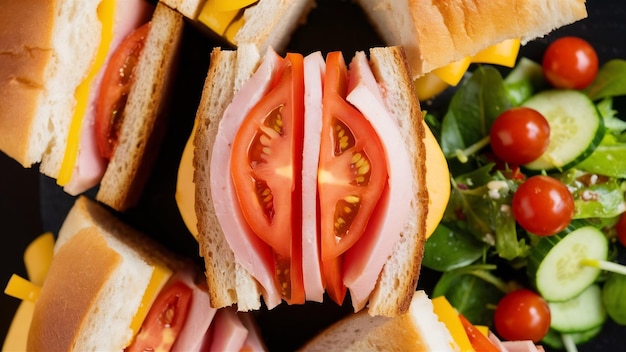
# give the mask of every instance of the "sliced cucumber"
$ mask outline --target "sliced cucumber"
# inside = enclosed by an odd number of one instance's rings
[[[598,229],[581,220],[574,220],[565,230],[555,235],[541,238],[532,250],[529,256],[527,269],[529,277],[540,294],[548,301],[566,301],[578,295],[596,280],[601,270],[595,267],[582,265],[581,260],[585,259],[606,260],[608,255],[608,241],[605,235]]]
[[[584,332],[600,326],[607,320],[607,313],[602,303],[601,288],[596,284],[592,284],[577,296],[569,300],[561,302],[549,302],[551,317],[551,328],[564,333]]]
[[[571,333],[562,333],[552,329],[549,330],[548,333],[541,341],[545,344],[555,349],[564,349],[565,346],[563,342],[564,339],[570,339],[574,344],[579,345],[589,341],[598,335],[602,330],[602,326],[598,326],[586,331]]]
[[[593,102],[583,93],[573,90],[549,90],[538,93],[524,102],[523,106],[535,109],[544,115],[550,126],[550,140],[548,148],[538,159],[523,166],[527,171],[561,171],[571,168],[589,156],[601,142],[604,134],[603,120]]]

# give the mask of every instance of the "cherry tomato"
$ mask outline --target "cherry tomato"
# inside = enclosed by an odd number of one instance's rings
[[[589,85],[595,78],[597,74],[599,66],[597,54],[594,48],[586,41],[577,37],[562,37],[550,44],[543,56],[542,65],[545,78],[551,85],[557,88],[574,89],[582,89]]]
[[[157,297],[149,311],[134,341],[126,348],[126,352],[143,351],[170,350],[174,343],[185,322],[191,303],[192,293],[192,289],[181,281],[177,280],[167,284]]]
[[[533,161],[542,155],[549,145],[550,128],[549,124],[543,115],[534,109],[523,107],[517,107],[507,110],[500,114],[493,124],[490,130],[490,142],[492,150],[499,158],[508,163],[516,165],[522,165]]]
[[[249,112],[235,136],[233,143],[238,148],[233,148],[231,158],[231,174],[242,213],[253,232],[274,249],[278,284],[280,291],[288,302],[295,303],[304,298],[301,264],[301,224],[300,220],[301,208],[301,178],[303,141],[304,81],[303,56],[298,54],[288,54],[284,60],[271,89]]]
[[[358,110],[345,101],[347,82],[347,69],[341,52],[334,52],[327,55],[323,97],[322,128],[318,177],[318,186],[320,209],[321,255],[323,261],[338,257],[352,246],[363,233],[383,191],[388,177],[385,152],[374,128]]]
[[[151,24],[148,22],[134,31],[122,41],[111,57],[103,74],[95,109],[95,131],[96,141],[100,155],[106,159],[110,159],[117,144],[119,129],[121,125],[122,113],[125,107],[134,74],[134,70],[139,60],[140,53],[143,49]]]
[[[518,289],[508,293],[499,301],[494,314],[494,322],[497,333],[503,338],[507,340],[531,340],[536,343],[544,337],[550,328],[551,319],[551,315],[549,307],[546,301],[538,294],[528,289]]]
[[[626,247],[626,212],[622,213],[616,225],[617,235],[619,241],[622,245]]]
[[[564,184],[558,180],[549,176],[537,175],[529,178],[519,186],[512,199],[512,206],[513,214],[517,222],[525,229],[534,234],[542,236],[547,236],[552,235],[566,228],[572,220],[574,213],[574,200],[572,195]]]

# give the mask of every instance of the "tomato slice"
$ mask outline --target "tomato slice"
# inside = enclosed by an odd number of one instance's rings
[[[140,53],[143,49],[150,27],[150,21],[134,31],[120,43],[112,55],[103,74],[95,109],[95,137],[99,152],[102,157],[109,161],[117,144],[119,129],[121,125],[121,118],[127,99],[134,74],[134,70],[139,60]]]
[[[347,68],[341,52],[328,53],[326,72],[324,79],[322,130],[318,176],[318,187],[320,207],[321,255],[323,262],[338,257],[353,245],[363,233],[383,191],[388,176],[385,152],[374,128],[358,110],[345,101],[347,80]]]
[[[191,305],[192,289],[181,281],[177,280],[170,283],[161,291],[150,309],[145,319],[141,328],[132,344],[125,349],[130,352],[137,351],[147,351],[170,350],[183,326]]]
[[[337,257],[326,261],[321,262],[325,288],[328,295],[333,301],[339,305],[342,305],[347,292],[347,287],[344,285],[342,272],[343,264],[343,257]]]
[[[287,54],[282,67],[270,91],[251,109],[234,138],[231,159],[231,174],[242,213],[253,232],[271,247],[275,253],[276,279],[283,297],[290,303],[304,302],[304,294],[302,273],[301,224],[301,181],[303,138],[303,113],[304,80],[303,57],[298,54]]]

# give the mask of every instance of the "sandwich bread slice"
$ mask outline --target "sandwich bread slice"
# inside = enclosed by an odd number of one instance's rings
[[[519,39],[524,43],[547,34],[553,30],[586,17],[587,13],[584,0],[573,0],[551,1],[538,0],[474,1],[470,3],[460,0],[437,0],[433,1],[417,0],[358,0],[358,2],[387,45],[400,45],[405,48],[410,66],[415,78],[451,63],[461,60],[491,46],[509,39]]]
[[[117,210],[125,210],[136,203],[159,141],[163,122],[168,105],[169,90],[176,71],[176,60],[183,29],[183,20],[180,14],[159,2],[156,7],[146,0],[128,0],[49,1],[44,4],[29,0],[19,2],[2,0],[2,27],[0,41],[4,55],[0,56],[0,132],[5,137],[0,140],[0,150],[27,168],[38,164],[40,172],[54,179],[71,195],[80,194],[102,182],[98,191],[98,199]],[[107,67],[115,63],[123,66],[107,73]],[[103,152],[100,144],[110,144],[111,151]],[[102,133],[97,132],[100,126],[111,127]],[[138,32],[140,28],[144,29],[136,39],[131,35]],[[116,88],[119,96],[109,93]],[[137,41],[126,45],[129,39]]]
[[[287,240],[291,253],[286,273],[295,275],[287,279],[274,277],[280,265],[276,255],[279,250],[270,245],[249,228],[250,223],[241,217],[241,209],[231,182],[231,153],[253,147],[231,142],[248,113],[267,92],[269,86],[278,79],[272,74],[285,62],[271,50],[262,57],[253,45],[242,45],[235,51],[214,49],[201,101],[197,112],[193,160],[197,227],[197,237],[205,264],[207,280],[213,303],[218,307],[236,304],[239,310],[260,309],[260,296],[271,310],[283,300],[291,303],[302,303],[306,300],[321,301],[323,293],[333,287],[332,299],[341,305],[346,289],[350,291],[353,307],[358,311],[368,304],[370,314],[394,316],[407,311],[417,283],[426,233],[426,219],[430,204],[426,185],[425,146],[426,135],[419,104],[414,94],[410,72],[402,47],[372,48],[369,61],[363,53],[358,53],[350,66],[350,92],[346,98],[368,116],[384,116],[382,120],[371,121],[374,139],[380,138],[386,154],[382,161],[390,171],[384,182],[385,196],[373,213],[371,223],[364,236],[335,260],[325,261],[320,248],[319,219],[333,216],[315,214],[317,182],[326,182],[319,170],[316,153],[302,149],[294,155],[296,165],[302,160],[302,177],[297,170],[294,179],[302,178],[302,193],[295,191],[296,202],[291,209],[310,209],[310,213],[293,213],[293,233]],[[304,58],[305,65],[304,100],[304,139],[297,142],[317,148],[320,142],[319,130],[308,125],[321,120],[322,84],[324,62],[321,53]],[[328,269],[330,264],[339,265],[340,279],[331,284]],[[288,287],[303,296],[296,302],[282,290]],[[304,170],[312,159],[313,170]],[[303,285],[302,292],[296,286]]]

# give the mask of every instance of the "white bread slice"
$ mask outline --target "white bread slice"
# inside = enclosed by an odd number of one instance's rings
[[[481,50],[507,39],[520,38],[523,43],[535,38],[543,36],[555,29],[586,17],[585,0],[561,0],[557,1],[535,0],[479,0],[470,2],[461,0],[357,0],[379,34],[388,45],[401,45],[405,47],[413,75],[417,77],[447,64],[475,54]]]
[[[36,304],[28,340],[28,349],[35,351],[58,351],[62,350],[91,351],[101,350],[105,351],[122,350],[132,339],[131,322],[138,309],[155,267],[164,265],[173,271],[180,270],[184,264],[182,260],[120,220],[96,202],[80,195],[68,214],[59,233],[52,264]]]
[[[193,163],[194,167],[195,205],[198,223],[200,254],[204,258],[207,280],[212,304],[217,308],[237,304],[239,311],[245,311],[259,309],[261,291],[253,277],[235,260],[234,253],[230,248],[219,225],[211,195],[209,166],[219,122],[226,108],[243,83],[250,77],[258,65],[260,57],[253,45],[244,45],[237,51],[224,51],[215,47],[210,56],[211,63],[196,116],[197,124]]]
[[[413,197],[411,201],[411,217],[407,220],[399,240],[394,246],[393,252],[384,266],[369,302],[369,312],[374,315],[395,316],[401,314],[407,310],[416,287],[420,271],[426,237],[426,219],[428,211],[428,192],[426,185],[425,147],[424,142],[425,134],[420,105],[416,96],[404,50],[400,47],[386,47],[384,48],[371,48],[370,53],[370,65],[376,79],[382,89],[384,99],[388,110],[397,122],[405,144],[411,158]]]
[[[176,72],[176,67],[183,30],[183,20],[180,14],[159,2],[152,17],[150,31],[135,71],[135,76],[122,117],[124,121],[120,130],[118,144],[101,181],[97,195],[97,199],[117,210],[126,210],[138,201],[165,131],[165,121],[169,106],[168,96],[171,92]]]
[[[309,12],[315,5],[314,0],[260,0],[246,8],[243,15],[244,24],[235,36],[233,40],[236,46],[244,44],[254,44],[260,53],[264,53],[266,49],[270,47],[279,52],[284,50],[297,26],[304,23]],[[186,18],[196,20],[206,1],[202,0],[161,0],[166,4],[182,13]]]
[[[65,243],[56,253],[36,304],[28,337],[28,351],[71,351],[122,350],[132,338],[130,323],[141,302],[142,295],[148,285],[153,268],[134,253],[95,227],[88,227],[81,230]]]
[[[244,46],[235,51],[223,51],[217,47],[212,53],[210,66],[197,116],[198,125],[195,135],[194,169],[195,201],[200,248],[200,255],[204,257],[207,280],[211,293],[211,299],[217,308],[237,303],[240,310],[258,309],[260,291],[253,285],[255,281],[243,267],[235,261],[235,257],[225,238],[216,215],[211,193],[209,164],[219,122],[238,87],[233,88],[240,69],[249,77],[255,65],[250,64],[248,69],[242,69],[236,60],[250,55],[243,51],[250,46]],[[371,63],[375,76],[383,88],[385,101],[393,117],[397,120],[406,144],[411,153],[414,196],[411,203],[413,217],[409,219],[402,232],[400,241],[395,244],[392,256],[387,260],[379,279],[370,298],[370,314],[395,316],[406,312],[417,283],[421,262],[425,237],[428,194],[425,185],[425,167],[424,162],[425,148],[423,142],[424,134],[420,107],[413,90],[411,78],[402,47],[376,48],[371,50]]]
[[[432,303],[424,291],[419,290],[412,297],[409,309],[405,314],[392,318],[380,316],[372,316],[365,311],[352,314],[328,327],[298,350],[302,352],[349,351],[365,352],[370,351],[433,351],[442,352],[455,350],[456,345],[450,333],[434,312]]]
[[[49,1],[43,2],[30,0],[21,1],[1,0],[0,22],[4,29],[0,31],[0,82],[0,130],[3,136],[0,140],[0,149],[27,168],[41,161],[40,171],[56,179],[63,159],[70,121],[75,106],[74,95],[75,89],[83,79],[95,55],[101,35],[101,26],[96,14],[100,0],[70,1]]]

